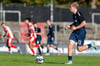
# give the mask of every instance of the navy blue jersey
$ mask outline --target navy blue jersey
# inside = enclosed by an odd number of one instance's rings
[[[42,30],[38,27],[36,28],[35,26],[35,31],[36,33],[40,33],[41,31]]]
[[[41,31],[42,30],[38,27],[36,28],[35,26],[35,31],[36,33],[40,33]],[[37,35],[37,38],[40,39],[41,39],[41,35]]]
[[[48,28],[48,32],[47,36],[55,37],[54,36],[54,29],[53,25],[50,25]]]
[[[76,14],[73,14],[73,17],[74,23],[71,25],[78,26],[85,20],[81,12],[78,11]],[[85,30],[85,26],[77,30],[74,31],[77,32],[81,30]]]

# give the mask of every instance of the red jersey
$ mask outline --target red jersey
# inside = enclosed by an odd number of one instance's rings
[[[9,27],[7,26],[5,26],[4,29],[4,31],[8,33],[8,37],[10,38],[14,38],[13,35],[13,34]]]
[[[33,24],[31,23],[28,24],[28,29],[30,33],[30,37],[35,37],[36,39],[36,35]]]

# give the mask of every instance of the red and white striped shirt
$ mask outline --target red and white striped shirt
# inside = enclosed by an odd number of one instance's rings
[[[35,31],[34,27],[32,23],[30,23],[28,24],[29,30],[30,31],[31,31],[30,37],[35,37],[36,38],[37,37]]]
[[[10,38],[14,38],[13,35],[12,31],[11,30],[8,26],[4,26],[4,29],[7,33],[8,31],[8,37]]]

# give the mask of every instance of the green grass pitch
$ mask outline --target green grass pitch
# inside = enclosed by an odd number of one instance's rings
[[[100,57],[98,56],[73,56],[73,64],[69,65],[64,64],[66,61],[67,63],[67,55],[63,55],[59,56],[56,55],[44,56],[44,60],[45,59],[43,64],[40,64],[36,63],[36,62],[35,58],[36,60],[36,56],[27,55],[23,54],[22,55],[18,54],[8,55],[10,54],[4,53],[0,53],[0,66],[100,66]]]

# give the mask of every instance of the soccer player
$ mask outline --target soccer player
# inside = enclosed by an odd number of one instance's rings
[[[20,49],[14,45],[12,45],[13,40],[14,38],[13,34],[11,30],[8,26],[3,23],[1,25],[3,28],[5,32],[5,35],[1,37],[4,38],[2,37],[7,38],[8,37],[7,41],[7,45],[9,52],[9,54],[12,54],[11,48],[13,48],[17,49],[20,54]]]
[[[76,42],[77,42],[77,49],[79,52],[83,51],[92,47],[96,49],[96,46],[94,42],[89,43],[91,44],[84,45],[84,42],[86,34],[86,29],[85,28],[86,22],[82,14],[78,9],[78,3],[77,2],[73,2],[70,6],[70,10],[73,14],[73,21],[74,21],[71,25],[67,25],[65,28],[65,29],[69,29],[69,27],[72,31],[73,29],[73,31],[70,36],[69,39],[68,52],[68,63],[65,64],[72,64],[72,59],[73,47]]]
[[[59,50],[58,49],[54,44],[54,38],[55,40],[54,33],[54,29],[53,25],[52,25],[50,20],[47,20],[48,30],[49,31],[47,35],[48,39],[47,40],[47,51],[46,55],[50,55],[49,50],[49,46],[50,46],[56,50],[58,51],[58,55],[60,55],[61,51]]]
[[[34,25],[36,34],[37,36],[35,43],[41,46],[42,49],[43,47],[43,45],[41,45],[41,30],[38,26],[36,22]],[[43,55],[42,54],[39,46],[38,49],[39,55]]]
[[[27,24],[28,30],[29,34],[28,32],[30,38],[29,39],[29,47],[31,50],[34,56],[35,55],[36,55],[35,51],[34,51],[33,47],[39,47],[39,45],[36,45],[35,42],[37,36],[36,35],[35,30],[33,25],[30,21],[30,18],[25,18],[25,24]]]

